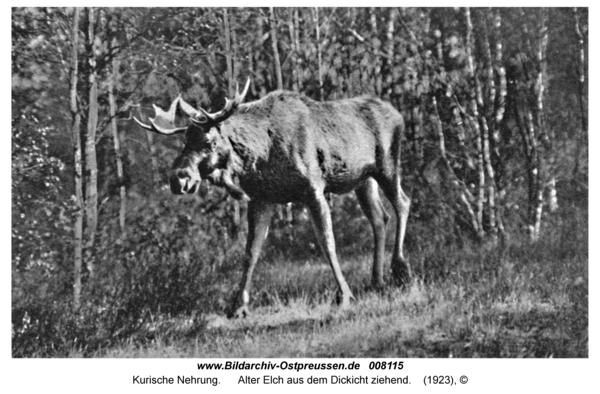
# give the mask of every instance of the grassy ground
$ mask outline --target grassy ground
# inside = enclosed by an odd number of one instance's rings
[[[414,357],[588,357],[588,295],[587,252],[576,245],[557,247],[556,243],[542,243],[536,247],[514,246],[501,250],[481,248],[474,250],[424,250],[412,262],[416,278],[409,288],[402,290],[391,287],[381,293],[369,290],[371,256],[344,257],[343,269],[357,299],[347,311],[338,311],[333,304],[335,289],[329,267],[319,261],[267,261],[257,268],[252,315],[244,320],[228,320],[221,314],[213,313],[203,316],[169,318],[156,316],[154,325],[146,326],[145,340],[127,340],[93,353],[95,357]],[[224,298],[232,289],[222,288]],[[81,356],[77,350],[71,356]]]
[[[405,290],[388,285],[383,291],[370,290],[371,252],[371,233],[346,225],[340,248],[342,268],[356,299],[347,310],[340,311],[335,307],[336,289],[330,268],[319,259],[310,242],[281,244],[273,238],[255,272],[250,317],[239,320],[226,320],[224,312],[241,277],[241,247],[233,248],[220,265],[209,259],[213,245],[197,251],[193,258],[183,259],[177,250],[187,251],[191,244],[182,242],[178,233],[167,239],[157,238],[142,244],[135,259],[124,260],[118,251],[108,255],[105,276],[78,313],[71,312],[70,293],[61,298],[36,296],[40,277],[19,282],[12,299],[21,300],[13,310],[13,357],[321,357],[588,357],[588,226],[587,203],[571,198],[578,204],[564,205],[562,215],[547,215],[541,240],[533,246],[523,239],[510,239],[501,246],[480,245],[464,238],[448,237],[448,230],[423,222],[413,222],[407,237],[408,254],[415,278]]]

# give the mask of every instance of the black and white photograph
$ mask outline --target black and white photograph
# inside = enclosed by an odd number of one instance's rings
[[[11,359],[191,359],[212,362],[228,360],[339,360],[346,365],[368,358],[361,367],[396,369],[404,359],[586,359],[590,358],[589,281],[589,8],[581,7],[396,6],[206,7],[11,7]],[[147,374],[142,377],[122,384],[124,390],[143,381]],[[414,388],[425,380],[405,374]]]

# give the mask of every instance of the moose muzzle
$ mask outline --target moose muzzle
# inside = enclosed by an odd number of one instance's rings
[[[197,170],[195,171],[188,168],[181,169],[173,169],[170,178],[170,189],[173,194],[180,195],[186,193],[191,194],[195,193],[198,189],[200,184],[201,179],[199,174]]]

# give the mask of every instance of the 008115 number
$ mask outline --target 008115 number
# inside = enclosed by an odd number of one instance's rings
[[[372,370],[402,370],[403,368],[403,361],[373,361],[369,363],[369,369]]]

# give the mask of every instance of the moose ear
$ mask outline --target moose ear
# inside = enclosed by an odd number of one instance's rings
[[[205,137],[207,142],[212,144],[213,143],[220,137],[220,129],[219,131],[217,127],[209,127],[211,128],[204,127],[200,127],[202,128],[198,128],[199,132],[203,133]]]
[[[206,132],[213,135],[222,135],[221,126],[221,124],[213,124],[215,125],[211,125],[208,127],[204,129],[208,131]]]

